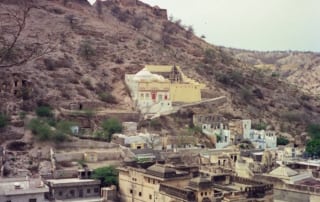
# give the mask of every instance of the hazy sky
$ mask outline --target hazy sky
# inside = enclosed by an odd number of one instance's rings
[[[196,0],[141,0],[152,5],[157,5],[168,10],[168,14],[180,19],[184,25],[192,25],[197,35],[205,35],[207,41],[217,45],[247,49],[260,50],[307,50],[320,52],[320,0]]]

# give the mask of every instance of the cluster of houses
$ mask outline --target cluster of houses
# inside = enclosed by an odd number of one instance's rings
[[[252,129],[251,124],[251,120],[232,120],[228,122],[222,117],[210,114],[198,114],[193,116],[193,123],[197,126],[201,127],[203,133],[210,137],[216,138],[216,148],[222,148],[236,144],[243,140],[247,140],[251,142],[256,149],[260,149],[275,148],[277,147],[277,136],[276,131],[268,130],[258,130]]]
[[[192,136],[185,137],[183,144],[179,144],[179,137],[172,135],[164,129],[153,134],[147,131],[138,131],[138,122],[123,122],[123,134],[113,134],[112,143],[98,142],[88,140],[78,141],[79,146],[73,145],[76,149],[68,148],[67,152],[56,152],[50,150],[51,168],[44,173],[40,173],[32,177],[24,176],[18,176],[14,178],[0,178],[0,201],[7,202],[97,202],[116,201],[127,202],[131,201],[150,202],[233,202],[240,201],[244,202],[261,201],[269,202],[274,201],[286,201],[313,202],[320,201],[320,162],[307,160],[302,158],[303,148],[297,148],[291,145],[281,147],[277,146],[277,132],[270,130],[256,130],[252,128],[251,120],[228,120],[214,114],[194,114],[193,119],[194,126],[199,127],[204,134],[214,141],[215,149],[210,149],[198,144],[197,138]],[[135,107],[143,114],[160,114],[170,112],[177,105],[181,103],[195,103],[201,101],[201,91],[205,86],[185,76],[179,66],[156,66],[148,65],[136,74],[129,74],[125,75],[125,81],[130,91]],[[93,179],[93,171],[85,166],[78,170],[56,166],[76,161],[86,162],[89,167],[102,163],[107,165],[111,162],[116,162],[118,173],[118,186],[103,187],[99,179]],[[253,146],[249,148],[234,147],[248,141]],[[4,149],[0,148],[0,166],[4,153]],[[71,129],[76,134],[80,132],[78,126]]]

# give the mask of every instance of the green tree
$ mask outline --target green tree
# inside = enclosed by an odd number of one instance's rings
[[[68,138],[66,134],[60,131],[56,131],[52,133],[51,138],[55,143],[60,143],[66,141]]]
[[[53,140],[56,143],[64,142],[68,139],[68,135],[72,133],[71,128],[74,124],[74,123],[67,121],[61,120],[63,121],[59,121],[55,124],[55,128],[52,126],[50,124],[51,119],[41,118],[37,118],[33,119],[29,122],[28,127],[36,137],[38,140],[43,141]]]
[[[307,131],[309,135],[311,138],[312,139],[308,141],[306,145],[306,152],[312,155],[320,156],[320,125],[318,124],[310,124],[307,129]]]
[[[122,132],[123,128],[121,123],[117,119],[113,118],[109,118],[109,119],[104,120],[102,124],[102,127],[107,137],[105,138],[109,141],[111,141],[112,137],[112,136],[114,133],[118,133]]]
[[[6,127],[9,121],[8,122],[8,117],[5,115],[1,113],[0,114],[0,128],[2,128]]]
[[[65,134],[70,134],[72,133],[71,128],[73,126],[77,124],[74,123],[69,121],[61,120],[63,121],[59,121],[56,125],[56,130],[57,130]]]
[[[277,138],[277,145],[287,145],[289,142],[290,141],[286,138],[282,136],[278,137]]]
[[[52,117],[53,115],[51,108],[47,106],[41,106],[37,108],[36,111],[37,116],[42,117]]]
[[[310,124],[307,129],[308,134],[313,138],[320,138],[320,125],[318,124]]]
[[[29,122],[28,127],[37,138],[41,141],[45,141],[50,139],[52,131],[49,125],[43,120],[36,118],[37,119],[33,119]]]
[[[118,171],[112,166],[105,166],[107,167],[103,167],[95,169],[92,176],[94,179],[98,179],[101,180],[102,187],[103,186],[118,185]]]
[[[320,139],[311,139],[313,140],[309,140],[307,143],[306,148],[306,152],[312,155],[320,156]]]

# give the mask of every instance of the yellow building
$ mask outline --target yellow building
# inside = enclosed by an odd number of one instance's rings
[[[156,202],[212,202],[216,201],[233,202],[239,202],[260,201],[269,202],[273,201],[273,188],[271,184],[265,184],[252,180],[235,176],[231,174],[221,173],[202,173],[197,177],[194,167],[182,166],[174,167],[173,165],[159,164],[155,164],[145,169],[129,166],[118,168],[119,172],[119,184],[120,202],[132,202],[132,201],[147,202],[151,201]]]
[[[146,64],[145,69],[154,74],[160,75],[167,79],[167,82],[169,85],[171,101],[174,102],[187,102],[185,103],[196,102],[201,101],[201,90],[204,89],[205,85],[201,84],[194,80],[184,75],[179,66],[165,65],[167,66],[161,65],[147,65]]]
[[[164,112],[172,110],[172,102],[189,103],[201,101],[201,91],[205,86],[199,83],[194,80],[189,78],[184,75],[179,66],[168,66],[148,65],[136,74],[126,74],[125,81],[127,85],[130,90],[132,98],[139,109],[143,113],[153,113]]]

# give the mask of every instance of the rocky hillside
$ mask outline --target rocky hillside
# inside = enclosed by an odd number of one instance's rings
[[[47,104],[58,110],[67,109],[76,102],[82,108],[93,109],[97,108],[112,111],[132,111],[132,104],[124,83],[124,73],[136,72],[146,64],[176,64],[181,66],[183,71],[189,76],[207,84],[207,91],[203,94],[207,97],[213,97],[223,95],[227,96],[228,101],[222,108],[212,108],[192,109],[196,111],[218,113],[230,118],[250,118],[256,121],[264,121],[284,131],[293,131],[297,134],[302,131],[307,124],[316,120],[320,113],[320,105],[319,100],[302,92],[296,87],[280,81],[278,77],[267,76],[221,48],[209,44],[194,35],[192,29],[188,29],[181,25],[180,21],[171,22],[167,19],[166,11],[157,7],[152,7],[139,1],[131,0],[114,0],[99,2],[92,6],[85,0],[50,0],[28,1],[24,4],[19,1],[0,0],[1,4],[0,13],[8,19],[2,25],[1,30],[5,32],[0,39],[1,45],[0,75],[1,79],[0,107],[1,111],[11,114],[17,114],[21,111],[33,111],[37,105]]]
[[[225,49],[237,58],[242,60],[256,67],[262,71],[272,76],[280,78],[287,81],[292,84],[296,85],[301,88],[308,93],[320,96],[320,53],[307,52],[289,51],[280,51],[264,52],[252,51],[233,49]]]

